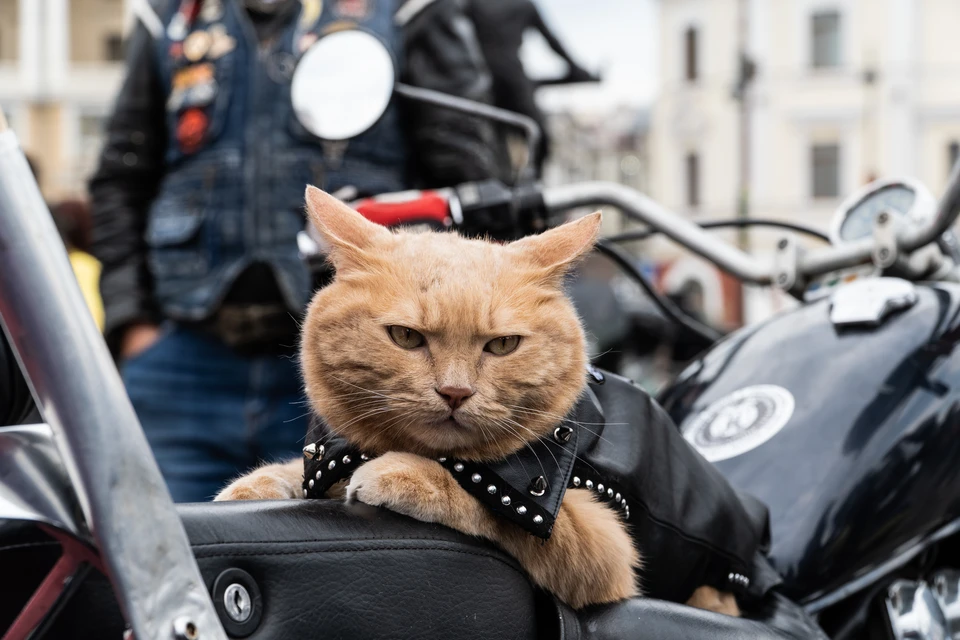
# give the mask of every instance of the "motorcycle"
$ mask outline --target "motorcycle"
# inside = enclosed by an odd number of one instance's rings
[[[657,292],[615,244],[601,241],[598,249],[622,265],[680,331],[713,346],[689,366],[659,397],[687,439],[740,490],[761,498],[771,510],[771,561],[784,578],[783,590],[741,619],[644,598],[576,612],[533,588],[511,559],[477,539],[362,505],[321,500],[173,505],[100,335],[87,313],[54,227],[12,132],[0,122],[0,320],[45,423],[0,428],[0,566],[11,595],[0,600],[0,621],[12,621],[3,639],[38,637],[170,639],[343,637],[516,638],[821,638],[811,615],[835,638],[957,638],[959,577],[951,543],[960,529],[952,464],[956,327],[960,302],[954,238],[948,231],[960,209],[960,168],[939,203],[914,181],[879,182],[849,201],[831,247],[807,252],[792,238],[782,239],[772,266],[740,251],[627,187],[601,182],[544,188],[524,180],[511,187],[491,182],[358,200],[357,211],[388,224],[427,224],[464,230],[497,221],[518,234],[544,229],[579,207],[612,205],[746,282],[779,287],[806,302],[799,309],[724,337],[690,317]],[[380,114],[359,108],[339,111],[340,136],[369,127]],[[349,32],[338,32],[328,42],[351,37],[350,59],[377,62]],[[307,229],[299,241],[306,258],[322,250]],[[313,100],[312,122],[321,130],[323,100]],[[344,55],[331,46],[325,54],[336,65]],[[322,89],[337,92],[335,76]]]

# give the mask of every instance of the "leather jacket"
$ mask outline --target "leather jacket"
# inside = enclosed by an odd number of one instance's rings
[[[763,557],[769,546],[768,510],[756,500],[738,495],[716,468],[692,448],[660,406],[632,382],[612,374],[591,370],[589,388],[566,421],[550,436],[532,445],[543,449],[535,461],[522,458],[532,454],[526,449],[497,463],[439,458],[457,481],[491,511],[539,537],[547,538],[566,488],[588,489],[620,513],[644,559],[640,579],[645,596],[684,603],[698,586],[707,585],[736,594],[742,606],[759,603],[782,580]],[[328,488],[345,478],[370,457],[327,430],[318,418],[311,426],[304,452],[304,496],[319,499]]]
[[[149,211],[167,171],[164,155],[171,132],[166,122],[165,101],[166,89],[159,72],[152,36],[139,22],[128,43],[127,74],[107,125],[106,139],[97,170],[90,182],[93,221],[92,252],[102,263],[101,290],[105,311],[105,336],[115,354],[124,329],[135,322],[158,323],[164,315],[157,304],[145,237]],[[400,76],[405,82],[468,98],[490,102],[490,78],[461,0],[434,0],[429,3],[413,2],[420,9],[408,12],[402,25],[404,58],[401,62]],[[403,118],[411,147],[409,155],[418,158],[410,186],[440,187],[477,179],[502,177],[503,172],[492,124],[439,111],[432,107],[404,104]],[[167,0],[155,0],[156,5],[165,5]],[[158,13],[165,14],[167,9],[158,7]]]

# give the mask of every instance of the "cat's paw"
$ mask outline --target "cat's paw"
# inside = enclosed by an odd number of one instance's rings
[[[720,592],[715,588],[708,586],[700,586],[686,603],[686,605],[695,607],[735,617],[740,617],[740,611],[734,596],[727,592]]]
[[[299,496],[301,489],[299,484],[293,485],[287,479],[274,475],[255,472],[238,479],[228,485],[215,497],[213,501],[266,500],[291,499]]]
[[[433,522],[463,530],[462,518],[458,517],[464,499],[471,499],[438,462],[412,454],[391,452],[369,461],[355,471],[347,488],[347,501],[358,501],[373,506],[380,506],[425,522]]]

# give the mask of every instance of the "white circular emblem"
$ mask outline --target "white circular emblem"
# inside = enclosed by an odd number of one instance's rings
[[[741,389],[715,402],[685,422],[681,429],[683,436],[710,462],[725,460],[740,455],[764,443],[775,435],[786,425],[793,413],[795,405],[794,397],[787,389],[773,385],[758,385]]]

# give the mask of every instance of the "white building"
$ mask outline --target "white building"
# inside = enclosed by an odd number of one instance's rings
[[[750,215],[789,219],[825,229],[841,198],[874,177],[915,175],[938,194],[960,149],[960,47],[956,46],[960,21],[960,3],[948,0],[660,0],[661,93],[653,111],[651,130],[651,194],[666,205],[696,219],[735,217],[739,197],[741,137],[738,102],[731,96],[739,76],[738,38],[743,36],[749,56],[756,62],[756,76],[747,96]],[[749,297],[747,321],[770,312],[770,296]],[[768,253],[776,234],[753,232],[750,241],[756,253]]]
[[[83,194],[85,180],[94,166],[102,139],[103,122],[122,81],[123,36],[132,23],[130,3],[123,0],[0,0],[0,106],[27,152],[38,165],[43,192],[49,199]]]

